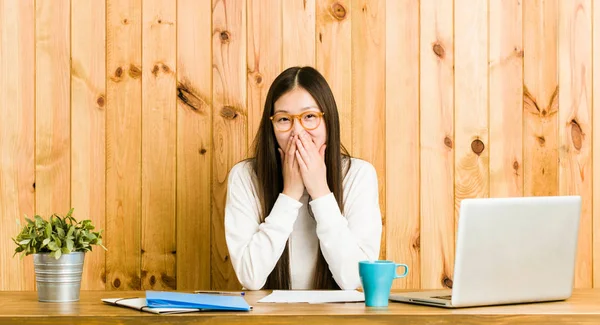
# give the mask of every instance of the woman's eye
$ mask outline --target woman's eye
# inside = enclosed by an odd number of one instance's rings
[[[286,122],[290,120],[286,117],[282,117],[277,120],[279,122]]]
[[[316,115],[314,114],[307,114],[306,116],[305,114],[305,119],[311,119],[316,117]]]

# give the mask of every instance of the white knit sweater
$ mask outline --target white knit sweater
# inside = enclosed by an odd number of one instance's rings
[[[292,289],[312,289],[313,279],[316,268],[318,249],[319,244],[324,257],[335,280],[341,289],[354,289],[361,286],[358,270],[358,262],[362,260],[376,260],[379,256],[382,227],[376,171],[370,163],[356,158],[352,158],[351,166],[343,181],[344,213],[343,216],[332,193],[309,202],[309,197],[306,191],[299,201],[281,193],[275,203],[270,215],[261,223],[259,217],[262,211],[256,187],[254,173],[249,162],[240,162],[231,169],[228,181],[228,188],[225,212],[225,228],[226,240],[233,267],[240,282],[247,290],[258,290],[262,288],[281,255],[289,238],[290,249],[290,268]],[[309,204],[314,218],[308,213]]]

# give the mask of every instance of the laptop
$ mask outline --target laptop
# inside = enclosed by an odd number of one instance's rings
[[[461,204],[457,234],[453,286],[451,290],[435,290],[415,292],[391,293],[390,300],[395,301],[451,308],[564,300],[571,296],[573,287],[581,207],[581,196],[552,196],[550,197],[528,197],[464,199]]]

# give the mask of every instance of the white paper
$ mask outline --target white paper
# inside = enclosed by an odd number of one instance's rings
[[[351,302],[360,302],[364,301],[364,293],[354,290],[327,290],[323,291],[311,290],[274,290],[271,294],[259,300],[258,302],[271,303],[328,303]]]
[[[129,298],[125,299],[119,298],[114,298],[110,299],[106,298],[101,300],[106,303],[130,308],[135,309],[140,311],[144,311],[157,314],[182,313],[184,313],[200,311],[200,309],[182,308],[156,308],[148,307],[147,303],[145,298]]]

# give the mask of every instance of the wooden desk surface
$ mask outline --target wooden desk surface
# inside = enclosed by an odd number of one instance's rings
[[[92,291],[82,291],[80,301],[73,303],[45,303],[37,302],[37,292],[0,292],[0,324],[139,324],[250,324],[319,324],[323,323],[348,324],[517,324],[543,324],[573,322],[588,324],[600,324],[600,289],[575,290],[572,297],[566,301],[516,305],[454,309],[448,309],[391,302],[387,308],[368,308],[362,303],[328,304],[275,304],[255,302],[270,292],[247,292],[246,299],[254,308],[251,312],[206,312],[171,315],[159,315],[103,304],[101,298],[137,297],[144,296],[144,292]]]

